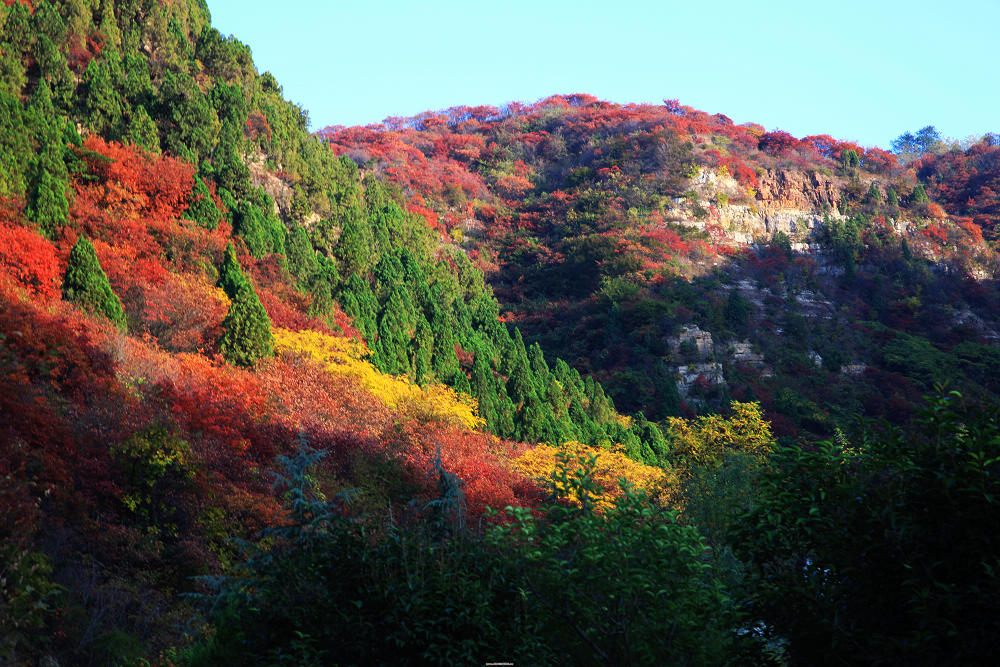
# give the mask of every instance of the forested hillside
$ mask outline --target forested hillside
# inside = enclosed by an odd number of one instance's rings
[[[977,661],[991,650],[998,598],[993,500],[997,491],[996,339],[995,136],[961,149],[923,130],[887,152],[822,137],[799,139],[678,105],[621,107],[581,95],[553,97],[534,104],[468,108],[310,134],[307,111],[286,100],[274,76],[257,71],[248,46],[214,29],[204,0],[4,0],[0,22],[0,663],[18,665],[468,664],[497,660],[529,664],[792,664]]]
[[[799,138],[753,124],[740,125],[667,100],[663,106],[610,104],[582,94],[504,107],[461,107],[361,128],[329,128],[321,132],[337,151],[402,188],[411,210],[421,212],[463,246],[486,273],[506,316],[525,336],[602,381],[619,407],[655,420],[724,408],[731,398],[763,401],[779,435],[827,436],[857,413],[904,423],[934,382],[947,378],[967,393],[992,402],[996,389],[988,371],[997,359],[996,254],[990,243],[1000,213],[991,186],[998,172],[995,134],[963,148],[947,146],[932,128],[901,136],[895,154],[822,135]]]

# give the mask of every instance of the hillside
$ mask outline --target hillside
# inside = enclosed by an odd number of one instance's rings
[[[992,399],[995,390],[987,376],[998,332],[995,302],[996,253],[990,243],[999,211],[989,185],[998,172],[991,135],[964,151],[940,149],[903,165],[895,154],[819,135],[800,139],[753,124],[735,125],[723,115],[711,116],[669,100],[663,106],[610,104],[582,94],[505,107],[461,107],[362,128],[329,128],[320,132],[338,152],[400,187],[410,204],[466,249],[485,272],[507,315],[528,337],[601,380],[619,407],[655,419],[724,407],[730,398],[762,400],[780,435],[828,435],[858,412],[904,424],[920,396],[945,375],[968,393]]]
[[[679,105],[622,107],[579,94],[505,107],[464,107],[364,128],[329,128],[311,135],[307,111],[286,100],[276,78],[257,70],[248,46],[215,30],[203,0],[5,0],[0,18],[0,662],[13,665],[462,664],[500,657],[530,664],[659,664],[799,664],[983,657],[996,628],[995,519],[997,420],[996,202],[997,148],[990,136],[964,149],[888,153],[823,136],[800,139]],[[925,604],[927,588],[943,591],[938,606]]]

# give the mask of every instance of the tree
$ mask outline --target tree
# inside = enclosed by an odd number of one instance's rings
[[[944,151],[944,144],[939,131],[932,124],[922,128],[915,133],[905,132],[891,142],[891,148],[900,158],[903,163],[907,163],[928,153],[938,153]]]
[[[274,344],[270,320],[251,284],[247,282],[240,285],[222,325],[224,332],[220,340],[220,350],[228,362],[239,366],[252,367],[261,359],[274,355]]]
[[[103,53],[101,58],[92,59],[88,65],[83,82],[86,91],[84,107],[86,115],[86,123],[93,132],[106,138],[119,139],[125,130],[122,126],[124,107],[118,85],[122,75],[121,68],[121,58],[117,51],[110,50]]]
[[[112,289],[105,273],[99,262],[94,248],[90,241],[81,235],[72,249],[63,282],[63,298],[80,305],[89,312],[106,317],[120,329],[126,329],[126,317],[120,301]]]
[[[140,147],[157,155],[160,151],[158,131],[155,123],[149,115],[144,106],[138,104],[132,112],[124,138],[126,142]]]
[[[188,199],[188,206],[184,214],[185,218],[196,222],[203,227],[211,230],[216,228],[223,214],[216,205],[207,186],[199,176],[195,175],[192,191]]]
[[[232,301],[234,300],[241,287],[249,282],[242,270],[236,255],[235,248],[230,242],[225,249],[223,262],[219,272],[218,286],[222,288]]]
[[[344,221],[334,253],[341,275],[346,276],[366,273],[372,264],[372,238],[370,229],[353,215]]]
[[[53,175],[47,163],[40,163],[33,183],[30,197],[26,211],[26,216],[31,220],[39,224],[51,238],[55,236],[58,230],[66,224],[69,211],[69,203],[66,196],[67,183]]]
[[[854,442],[842,436],[807,448],[780,446],[761,482],[758,503],[735,524],[737,551],[752,567],[755,596],[753,606],[762,627],[787,644],[791,664],[830,664],[832,656],[841,664],[989,664],[995,661],[995,638],[1000,630],[1000,618],[992,611],[1000,607],[1000,515],[993,509],[1000,490],[1000,417],[995,406],[980,408],[963,406],[960,394],[943,392],[929,402],[906,431],[870,424]]]

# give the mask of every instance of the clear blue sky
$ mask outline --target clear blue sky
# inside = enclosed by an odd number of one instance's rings
[[[519,0],[484,2],[325,0],[207,0],[216,28],[251,45],[258,69],[271,71],[283,86],[286,96],[309,110],[313,130],[332,124],[356,125],[458,105],[501,104],[514,100],[531,102],[555,93],[588,93],[613,102],[658,102],[670,98],[711,113],[724,113],[739,123],[752,121],[799,136],[822,133],[883,147],[902,132],[933,124],[946,136],[958,138],[1000,130],[999,0],[849,0],[739,1]]]

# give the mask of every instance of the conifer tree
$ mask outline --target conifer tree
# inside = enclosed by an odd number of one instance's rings
[[[157,128],[155,123],[149,115],[144,106],[140,104],[135,107],[130,117],[129,124],[124,137],[127,142],[156,154],[160,153],[159,137]]]
[[[7,41],[0,41],[0,91],[19,98],[23,88],[27,82],[26,70],[19,48]]]
[[[372,251],[372,242],[370,229],[352,216],[343,223],[338,241],[334,249],[334,256],[338,263],[338,267],[342,275],[362,274],[366,273],[371,265]]]
[[[250,282],[244,282],[238,289],[222,325],[224,332],[220,340],[220,350],[226,360],[232,364],[248,367],[255,365],[260,359],[272,356],[274,343],[270,320]]]
[[[415,382],[422,385],[430,378],[432,367],[432,358],[434,346],[433,336],[430,326],[422,315],[418,313],[416,327],[414,336],[410,343],[410,354],[412,375]]]
[[[460,363],[455,350],[456,341],[453,322],[448,316],[446,309],[436,305],[433,309],[432,318],[430,324],[434,342],[433,356],[431,361],[433,372],[439,380],[451,384],[461,375]]]
[[[249,284],[247,277],[243,272],[236,255],[235,249],[232,243],[229,243],[225,249],[223,262],[219,272],[219,277],[217,285],[222,288],[232,301],[235,298],[240,288],[245,284]]]
[[[188,207],[184,213],[184,217],[197,223],[207,229],[215,229],[223,215],[213,200],[207,186],[197,174],[188,200]]]
[[[550,370],[548,365],[544,358],[544,354],[539,344],[535,342],[528,348],[528,356],[531,370],[535,378],[536,386],[536,390],[540,398],[544,400],[547,398],[547,391],[549,384]]]
[[[514,433],[514,407],[502,383],[495,376],[489,356],[483,349],[476,349],[470,383],[470,393],[478,402],[481,416],[485,421],[489,430],[501,437],[511,437]]]
[[[374,360],[379,369],[386,373],[395,374],[407,373],[410,366],[407,352],[416,324],[416,315],[406,290],[398,284],[390,293],[379,318],[377,331],[378,335],[374,348]]]
[[[294,276],[299,287],[304,288],[311,284],[312,278],[319,270],[319,264],[317,260],[316,253],[305,229],[296,224],[292,228],[287,241],[287,256],[289,269]]]
[[[32,185],[26,212],[28,219],[39,224],[50,238],[54,237],[57,231],[66,224],[69,212],[69,203],[65,194],[67,185],[66,181],[55,176],[50,167],[51,161],[40,161],[37,169],[37,173]],[[60,161],[60,166],[65,168]]]
[[[84,107],[87,125],[94,133],[114,139],[118,139],[122,135],[125,128],[121,126],[124,110],[123,102],[117,86],[121,76],[121,58],[117,51],[111,49],[102,53],[100,57],[92,59],[88,65],[83,81],[86,93]]]
[[[89,240],[81,235],[72,249],[64,278],[62,292],[65,300],[79,304],[88,312],[105,316],[120,329],[126,329],[126,318],[121,302],[110,286],[107,276],[100,264],[93,246]]]
[[[257,259],[271,253],[285,253],[284,236],[284,227],[271,211],[262,211],[259,207],[252,203],[246,201],[239,203],[234,220],[234,231],[244,238],[251,255]]]
[[[370,347],[374,344],[377,333],[376,317],[378,310],[376,299],[367,280],[356,273],[350,275],[340,295],[339,300],[344,311],[354,322],[361,332]]]

